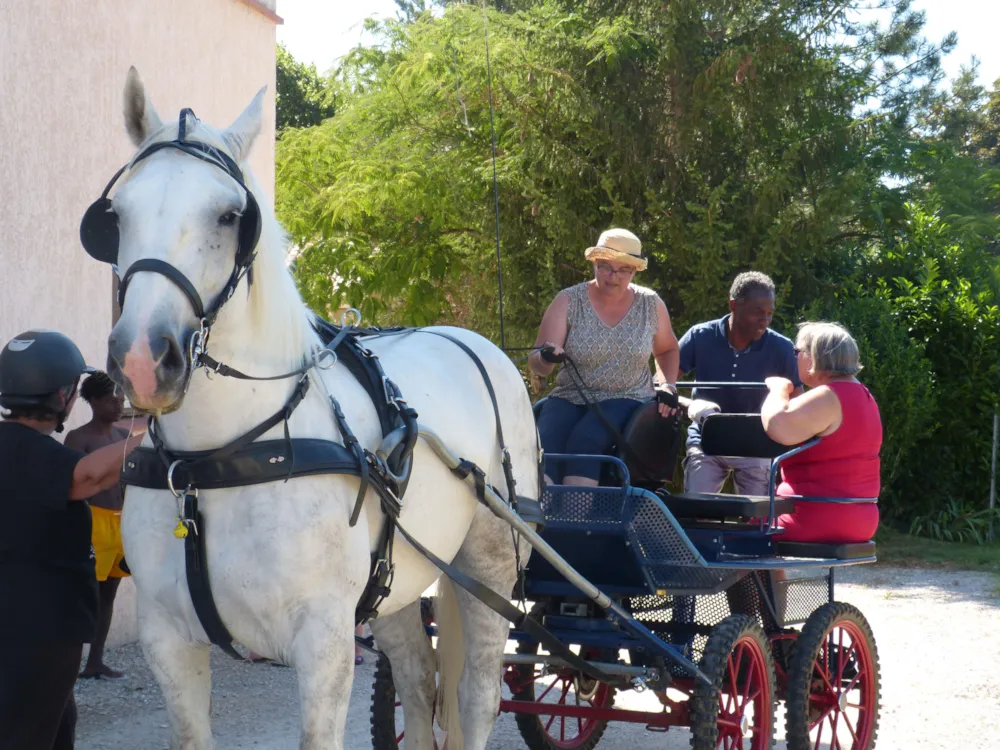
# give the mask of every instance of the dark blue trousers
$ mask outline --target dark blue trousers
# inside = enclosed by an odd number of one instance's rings
[[[598,417],[585,405],[578,405],[557,397],[550,397],[544,403],[537,421],[542,447],[546,453],[589,454],[602,455],[608,453],[615,441],[613,436]],[[600,473],[600,464],[593,461],[548,461],[545,467],[547,475],[557,484],[562,482],[564,476],[578,476],[597,480]],[[608,399],[597,404],[606,419],[621,432],[635,410],[642,402],[631,399]]]

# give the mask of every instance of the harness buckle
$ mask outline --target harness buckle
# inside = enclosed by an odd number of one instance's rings
[[[382,382],[386,403],[391,405],[399,411],[406,406],[406,401],[400,396],[395,395],[401,392],[392,380],[386,375],[382,375]]]
[[[199,329],[192,333],[188,349],[188,354],[190,365],[192,371],[202,366],[200,360],[206,349],[210,329],[204,317],[199,321]]]

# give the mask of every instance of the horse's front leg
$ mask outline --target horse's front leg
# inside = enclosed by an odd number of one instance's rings
[[[421,620],[419,600],[392,614],[377,618],[371,622],[372,633],[380,650],[384,652],[390,661],[395,689],[403,707],[406,750],[430,750],[434,749],[433,713],[436,691],[435,680],[436,666],[433,648]]]
[[[154,602],[140,602],[139,636],[146,660],[150,666],[164,696],[172,728],[171,750],[211,750],[215,747],[210,727],[211,683],[209,661],[210,647],[187,640],[170,625],[172,619]]]
[[[326,601],[322,607],[315,603],[302,618],[302,623],[295,636],[292,658],[298,677],[301,708],[301,750],[343,750],[344,746],[347,711],[351,694],[354,671],[354,614],[353,603],[354,599],[346,598],[336,603]]]

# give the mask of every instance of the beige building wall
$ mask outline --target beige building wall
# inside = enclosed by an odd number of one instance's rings
[[[219,127],[232,123],[262,86],[267,86],[266,123],[252,156],[252,167],[266,194],[257,200],[273,202],[275,61],[275,0],[1,0],[0,5],[0,319],[0,345],[21,331],[38,326],[62,331],[78,343],[89,363],[103,367],[112,319],[111,270],[88,257],[78,242],[79,221],[88,205],[97,198],[114,172],[134,154],[123,124],[122,93],[129,66],[135,65],[162,119],[175,118],[182,107],[191,107],[199,117]],[[123,587],[113,641],[134,638],[134,597],[132,587]],[[82,403],[71,417],[71,428],[89,419],[89,409]]]

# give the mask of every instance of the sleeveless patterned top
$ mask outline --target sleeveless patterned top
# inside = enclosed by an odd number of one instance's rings
[[[625,317],[615,327],[609,327],[599,318],[588,296],[588,281],[564,290],[568,298],[567,324],[568,331],[564,349],[575,364],[589,397],[594,401],[622,398],[641,400],[652,398],[654,394],[650,364],[653,337],[658,327],[655,291],[633,284],[634,300]],[[578,405],[586,403],[571,379],[572,365],[563,364],[556,377],[556,386],[550,394]]]

